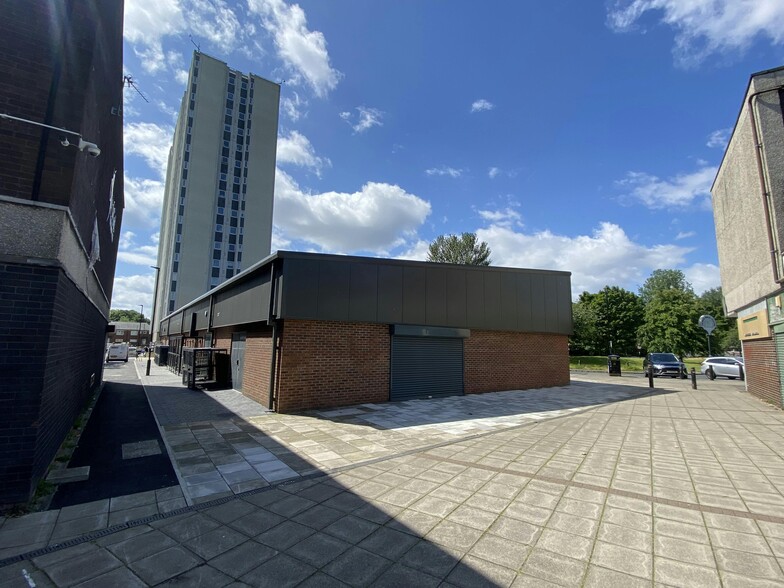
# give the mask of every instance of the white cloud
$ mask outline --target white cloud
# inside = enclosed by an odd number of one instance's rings
[[[494,104],[485,99],[478,99],[472,103],[471,108],[471,113],[491,110],[495,108]]]
[[[166,63],[162,43],[164,36],[181,34],[185,26],[185,17],[180,0],[130,0],[124,4],[124,39],[130,43],[141,62],[143,68],[150,73],[158,72],[165,67]]]
[[[274,223],[284,240],[299,240],[311,243],[324,252],[348,253],[365,251],[385,254],[391,249],[405,245],[407,239],[413,236],[432,210],[429,203],[395,185],[368,182],[358,192],[350,193],[331,192],[312,194],[304,192],[289,175],[277,169],[276,176]]]
[[[701,294],[707,290],[721,286],[719,266],[712,264],[696,263],[691,266],[683,270],[687,280],[692,286],[696,294]]]
[[[125,3],[124,28],[124,39],[128,41],[139,58],[142,66],[149,74],[162,71],[179,61],[179,55],[167,54],[162,46],[164,38],[170,36],[180,36],[191,32],[198,42],[205,39],[209,45],[220,53],[228,53],[244,44],[244,34],[240,19],[224,0],[130,0]],[[175,69],[178,75],[181,71]]]
[[[157,264],[157,248],[153,247],[146,247],[133,251],[119,251],[117,257],[118,261],[135,265],[149,266]]]
[[[493,211],[487,210],[480,210],[478,211],[481,218],[498,226],[502,226],[507,227],[513,224],[519,224],[522,217],[517,211],[508,207],[506,209]]]
[[[149,274],[126,276],[116,276],[114,281],[111,305],[111,309],[134,309],[139,310],[139,305],[143,303],[145,310],[145,316],[151,315],[153,293],[155,278],[155,270],[149,269]]]
[[[415,261],[426,261],[428,257],[430,242],[420,239],[410,245],[408,249],[401,253],[393,257],[399,259]]]
[[[604,221],[591,235],[565,236],[546,231],[530,234],[516,232],[507,226],[493,225],[476,231],[478,238],[488,243],[492,252],[493,265],[515,267],[559,270],[571,272],[572,293],[575,298],[583,291],[596,292],[606,285],[617,285],[635,291],[655,268],[675,268],[682,264],[690,249],[673,245],[657,245],[650,247],[632,241],[618,225]]]
[[[726,128],[724,129],[720,129],[713,132],[709,135],[706,145],[712,148],[719,148],[723,149],[727,147],[727,146],[732,129]]]
[[[675,240],[680,240],[692,237],[696,235],[696,232],[692,231],[688,231],[686,232],[680,232],[676,235]]]
[[[249,0],[248,5],[250,11],[262,16],[262,25],[273,37],[279,56],[291,71],[304,77],[318,97],[325,97],[330,90],[334,89],[342,76],[339,71],[331,67],[325,36],[319,31],[308,30],[306,16],[304,11],[298,4],[288,5],[281,0]]]
[[[282,164],[289,163],[307,168],[320,177],[322,168],[331,166],[331,162],[328,158],[324,158],[317,156],[313,147],[309,140],[303,135],[296,131],[291,131],[288,136],[282,136],[278,138],[277,149],[277,160],[278,164]]]
[[[123,231],[120,237],[119,244],[119,249],[127,249],[133,246],[134,238],[136,234],[131,231]]]
[[[696,204],[702,207],[710,207],[710,188],[717,170],[715,166],[704,165],[701,161],[702,166],[695,172],[687,174],[681,174],[669,179],[661,179],[656,176],[642,172],[628,172],[626,178],[617,182],[619,186],[629,190],[628,196],[638,200],[650,209],[685,208]]]
[[[446,166],[440,166],[442,167],[426,169],[425,173],[430,176],[449,176],[453,178],[456,178],[461,176],[464,170],[450,167]]]
[[[360,133],[365,131],[374,126],[383,126],[382,119],[384,113],[377,109],[363,106],[356,107],[358,114],[355,118],[351,112],[343,112],[339,113],[340,118],[347,122],[352,128],[355,133]]]
[[[156,226],[159,222],[164,192],[164,182],[150,179],[132,178],[126,176],[124,182],[125,209],[123,213],[123,224],[130,222],[140,223],[150,228]]]
[[[617,31],[633,31],[647,12],[658,12],[661,22],[675,29],[675,45],[673,52],[678,63],[685,66],[695,66],[711,54],[741,52],[758,38],[764,38],[775,44],[784,43],[784,3],[780,0],[616,0],[608,15],[608,26]]]
[[[489,178],[493,179],[499,174],[501,170],[497,167],[491,167],[488,172],[488,174]]]
[[[298,121],[305,113],[304,111],[308,104],[297,92],[291,91],[290,95],[286,96],[281,99],[281,107],[283,111],[290,120],[294,122]]]
[[[126,155],[132,154],[142,157],[149,167],[156,172],[161,179],[165,179],[169,153],[174,133],[174,128],[170,126],[164,126],[153,123],[127,123],[124,129],[124,146]]]

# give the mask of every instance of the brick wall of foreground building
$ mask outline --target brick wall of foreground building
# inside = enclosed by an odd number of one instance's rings
[[[48,466],[91,392],[100,384],[106,322],[101,313],[91,304],[59,268],[10,264],[0,264],[0,306],[4,309],[0,316],[0,390],[3,398],[4,418],[0,433],[0,504],[26,501]]]
[[[283,326],[281,345],[280,368],[276,380],[277,399],[276,410],[285,413],[309,408],[337,406],[368,402],[385,402],[389,397],[390,342],[389,325],[380,324],[316,321],[286,320]]]
[[[464,390],[465,394],[520,389],[526,389],[566,385],[570,383],[568,349],[568,338],[564,335],[472,330],[470,337],[464,340]]]
[[[743,349],[748,391],[752,394],[770,403],[782,407],[781,388],[777,357],[774,339],[770,338],[743,342]]]

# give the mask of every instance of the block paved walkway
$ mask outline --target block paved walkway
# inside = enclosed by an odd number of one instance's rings
[[[125,522],[0,564],[0,586],[153,586],[167,583],[219,586],[784,586],[784,413],[744,393],[741,382],[700,381],[700,390],[692,391],[687,380],[659,381],[650,395],[644,378],[573,375],[573,385],[550,391],[480,396],[488,412],[446,416],[434,408],[418,418],[390,404],[386,418],[398,421],[397,427],[377,423],[379,409],[368,406],[310,415],[274,415],[262,441],[278,445],[264,448],[285,463],[291,453],[316,471],[309,477],[299,476],[242,492]],[[253,433],[240,427],[264,416],[230,419],[173,430],[196,437],[206,430],[218,445]],[[354,435],[359,427],[397,438],[384,452],[360,450],[339,435]],[[303,453],[312,440],[348,461],[329,470],[312,454]],[[26,522],[24,518],[6,520],[0,528],[0,545],[9,524],[19,532],[50,524]],[[434,435],[428,444],[402,445],[410,428]],[[41,519],[71,515],[63,511],[30,515]],[[342,432],[330,436],[319,429],[324,422]],[[542,406],[560,395],[568,405]],[[335,452],[334,438],[353,449]],[[514,414],[538,417],[509,423]],[[194,441],[208,456],[209,442]],[[241,431],[221,430],[228,421]],[[354,453],[375,456],[369,462]]]

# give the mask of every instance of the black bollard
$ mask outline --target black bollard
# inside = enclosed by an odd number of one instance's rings
[[[648,369],[649,388],[654,388],[653,370],[653,366],[649,364]]]
[[[697,388],[696,373],[695,368],[692,368],[691,371],[692,388],[696,390]]]
[[[745,378],[744,367],[741,365],[739,365],[739,378],[741,381],[745,380]]]

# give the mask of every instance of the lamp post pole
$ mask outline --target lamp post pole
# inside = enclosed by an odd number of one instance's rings
[[[150,342],[150,346],[152,346],[152,338],[155,321],[156,309],[156,303],[158,283],[160,267],[156,266],[150,266],[156,270],[156,276],[153,297],[152,316],[151,320],[150,335],[151,339]],[[146,375],[149,376],[151,367],[151,354],[148,350],[147,358]]]
[[[142,330],[143,318],[143,304],[140,304],[141,314],[139,322],[139,341],[138,343],[140,346],[143,340]]]

